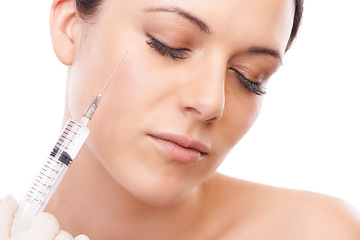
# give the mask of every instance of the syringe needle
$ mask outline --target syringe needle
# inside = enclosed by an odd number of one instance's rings
[[[128,50],[127,50],[123,57],[112,74],[108,80],[106,84],[100,93],[99,96],[101,96],[108,85],[117,71],[121,64],[125,58],[128,52]]]
[[[94,99],[88,107],[86,111],[84,112],[83,117],[81,120],[81,122],[85,125],[86,125],[89,119],[90,121],[99,104],[101,99],[101,96],[111,80],[117,71],[119,67],[125,58],[128,52],[127,50],[126,52],[121,60],[114,71],[113,72],[111,76],[102,90],[99,95],[94,98]]]

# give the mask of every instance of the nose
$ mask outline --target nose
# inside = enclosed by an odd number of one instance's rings
[[[180,93],[179,106],[182,113],[184,116],[209,123],[219,120],[222,117],[225,105],[225,84],[226,66],[222,66],[218,60],[211,60],[206,62],[204,61],[198,64],[194,64],[192,69],[190,70],[187,78],[179,91]]]

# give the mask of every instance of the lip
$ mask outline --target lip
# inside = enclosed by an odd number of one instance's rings
[[[172,159],[184,163],[194,163],[199,161],[207,155],[209,151],[209,147],[203,143],[199,141],[190,139],[186,136],[173,134],[150,134],[148,135],[157,148],[158,150]]]

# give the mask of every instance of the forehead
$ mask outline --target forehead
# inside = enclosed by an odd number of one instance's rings
[[[209,24],[215,34],[226,37],[229,41],[234,40],[238,44],[239,40],[251,43],[257,43],[260,45],[269,44],[276,48],[285,50],[292,28],[295,9],[295,0],[214,0],[194,1],[188,0],[186,1],[177,1],[183,7],[189,10]],[[175,1],[167,1],[174,3]]]

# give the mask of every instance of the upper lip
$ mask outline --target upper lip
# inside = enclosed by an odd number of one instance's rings
[[[160,139],[173,142],[183,147],[193,149],[198,151],[202,154],[208,154],[210,150],[210,147],[200,141],[191,139],[183,135],[173,134],[167,133],[163,133],[165,134],[148,134],[151,136]]]

